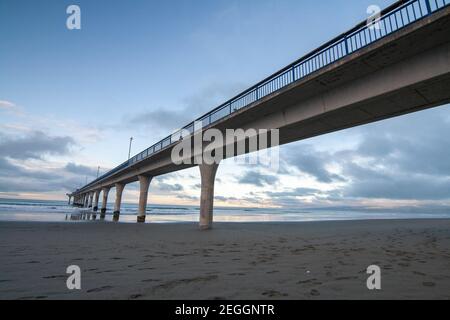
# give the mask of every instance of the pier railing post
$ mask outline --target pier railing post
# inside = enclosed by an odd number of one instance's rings
[[[148,191],[150,183],[153,177],[141,175],[138,177],[140,184],[139,206],[138,212],[137,221],[141,223],[145,222],[146,216],[146,208],[148,196]]]
[[[201,177],[201,188],[200,211],[200,217],[199,226],[201,230],[212,229],[213,215],[214,189],[214,185],[216,173],[219,165],[215,163],[210,165],[208,164],[200,164],[199,166]]]

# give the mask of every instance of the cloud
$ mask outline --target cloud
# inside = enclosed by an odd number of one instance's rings
[[[123,123],[118,126],[120,128],[140,128],[158,130],[163,134],[168,135],[174,131],[188,124],[203,114],[211,110],[232,97],[245,88],[245,85],[238,83],[224,84],[214,83],[204,88],[196,94],[186,98],[182,102],[183,107],[179,110],[169,109],[166,107],[158,107],[142,111],[133,115],[128,115],[123,119]]]
[[[225,202],[234,201],[238,201],[241,200],[235,197],[229,197],[219,196],[215,196],[214,199],[220,201]]]
[[[0,157],[0,192],[42,192],[59,191],[64,192],[73,190],[77,186],[79,186],[83,179],[76,175],[65,169],[67,167],[53,168],[41,168],[32,170],[13,163],[6,159]]]
[[[8,101],[2,100],[0,100],[0,109],[10,110],[15,108],[16,107],[14,103]]]
[[[94,168],[82,165],[78,165],[72,162],[70,162],[66,164],[65,169],[67,172],[70,172],[78,175],[92,177],[96,177],[97,175],[97,168]]]
[[[319,151],[309,144],[301,144],[296,146],[296,148],[289,148],[289,150],[283,150],[282,156],[285,160],[285,164],[292,166],[305,173],[315,178],[318,182],[329,183],[336,181],[344,181],[344,178],[334,173],[329,172],[326,167],[330,162],[330,155],[326,152]],[[287,171],[284,166],[283,170]]]
[[[258,171],[248,171],[240,178],[239,178],[238,182],[244,184],[248,184],[260,187],[262,187],[265,185],[269,185],[274,184],[278,181],[278,177],[277,177],[273,175],[269,175],[263,174]]]
[[[360,127],[330,135],[338,149],[327,151],[320,150],[315,146],[320,146],[325,139],[321,137],[316,138],[306,144],[302,142],[294,144],[283,149],[284,166],[288,172],[292,166],[314,177],[318,181],[324,183],[340,182],[340,186],[331,191],[312,193],[316,200],[327,199],[344,203],[352,199],[426,200],[443,200],[450,199],[450,144],[450,131],[449,110],[447,106],[421,112]],[[292,190],[282,193],[268,193],[270,197],[295,198],[301,190]],[[338,147],[346,138],[358,142],[355,147]],[[339,167],[339,174],[331,173],[327,168],[332,166]]]
[[[181,111],[170,111],[159,108],[158,109],[146,111],[139,113],[127,118],[125,121],[125,127],[138,127],[156,129],[163,130],[167,130],[167,136],[176,129],[179,128],[193,120],[190,114],[185,112],[185,110]]]
[[[40,131],[33,131],[25,135],[14,137],[0,133],[0,192],[44,192],[59,191],[64,192],[72,190],[84,182],[86,176],[93,178],[96,174],[96,169],[70,162],[63,166],[49,162],[46,156],[51,156],[66,155],[70,153],[71,147],[75,145],[74,141],[71,137],[65,136],[50,136]]]
[[[7,157],[24,160],[27,159],[40,159],[46,155],[65,155],[69,153],[71,147],[75,145],[75,140],[68,136],[60,137],[56,136],[52,137],[40,131],[35,131],[26,136],[15,138],[17,137],[11,137],[0,133],[0,157]]]
[[[294,190],[281,192],[271,192],[273,191],[266,192],[266,194],[276,198],[287,198],[298,197],[315,195],[324,193],[321,190],[313,188],[295,188]]]
[[[156,188],[160,191],[183,191],[184,189],[182,185],[178,184],[172,184],[160,182],[156,185]]]

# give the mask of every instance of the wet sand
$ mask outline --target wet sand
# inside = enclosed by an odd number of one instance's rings
[[[0,299],[450,299],[450,220],[373,220],[360,221],[280,223],[217,223],[214,230],[203,232],[199,231],[196,224],[119,224],[108,222],[49,223],[29,222],[0,222]],[[381,268],[381,290],[368,290],[366,286],[366,268],[373,263]],[[66,286],[66,267],[77,264],[81,269],[81,290],[68,290]]]

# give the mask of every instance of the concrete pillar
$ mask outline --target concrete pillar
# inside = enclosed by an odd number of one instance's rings
[[[219,164],[214,164],[210,165],[206,164],[200,164],[199,166],[201,177],[201,188],[200,211],[200,217],[199,226],[201,230],[212,229],[213,215],[214,188],[215,177]]]
[[[113,221],[118,221],[120,216],[120,212],[122,195],[125,186],[126,185],[121,183],[117,183],[115,184],[116,192],[116,196],[114,210],[113,217]]]
[[[98,211],[98,207],[99,197],[101,190],[97,190],[96,192],[95,190],[94,196],[93,211],[96,212]]]
[[[83,207],[88,207],[88,204],[89,198],[88,194],[84,194],[84,202]]]
[[[71,203],[71,198],[72,198],[69,194],[68,198],[69,196],[68,205],[72,204]]]
[[[94,196],[93,209],[92,220],[96,220],[98,208],[99,197],[101,190],[97,190],[94,192]]]
[[[103,198],[101,212],[100,218],[103,219],[105,218],[106,213],[106,209],[107,205],[108,195],[110,188],[104,188],[102,189],[103,193]]]
[[[89,195],[89,200],[88,207],[91,208],[92,208],[93,202],[93,196],[94,196],[93,192],[90,192]]]
[[[138,222],[145,222],[146,214],[146,208],[148,196],[148,191],[150,183],[152,179],[152,177],[140,175],[138,177],[140,184],[139,206],[137,221]]]

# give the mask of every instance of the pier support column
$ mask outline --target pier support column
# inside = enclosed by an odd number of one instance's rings
[[[69,197],[68,204],[69,206],[71,203],[71,198],[73,197],[69,196],[67,197]]]
[[[103,219],[104,219],[106,215],[108,195],[110,188],[104,188],[102,189],[103,197],[101,212],[100,218]]]
[[[91,208],[92,208],[93,204],[93,198],[94,194],[95,193],[91,192],[89,194],[89,200],[88,207]]]
[[[92,208],[92,206],[94,202],[94,192],[90,192],[92,193],[89,193],[89,208]]]
[[[86,193],[84,196],[84,202],[83,207],[88,207],[89,197],[88,193],[87,195]]]
[[[117,222],[118,220],[119,222],[121,204],[122,194],[125,186],[126,185],[121,183],[117,183],[115,184],[116,192],[116,196],[114,210],[113,217],[113,221]]]
[[[96,212],[98,211],[98,208],[99,198],[101,190],[97,190],[96,192],[95,190],[94,196],[93,211]]]
[[[199,166],[201,177],[201,188],[200,211],[200,217],[199,226],[201,230],[212,229],[213,215],[214,187],[215,177],[219,164],[200,164]]]
[[[148,191],[150,183],[152,179],[152,177],[139,175],[138,177],[140,184],[139,208],[138,212],[137,221],[138,222],[145,222],[146,216],[146,208],[148,196]]]
[[[98,208],[99,198],[101,190],[96,190],[94,193],[94,198],[93,209],[92,220],[96,220]]]

